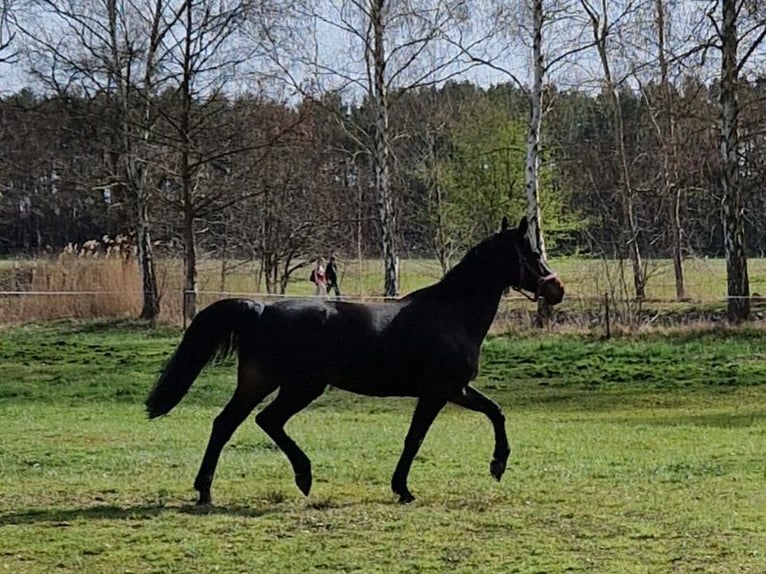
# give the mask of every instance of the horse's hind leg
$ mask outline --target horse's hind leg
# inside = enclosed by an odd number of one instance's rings
[[[194,483],[194,487],[199,493],[198,504],[208,504],[212,502],[210,491],[216,468],[222,449],[237,428],[263,399],[276,389],[277,385],[266,382],[260,375],[257,366],[251,362],[240,360],[238,368],[238,378],[237,387],[234,394],[222,411],[214,420],[211,435],[201,465]]]
[[[283,385],[275,399],[256,416],[256,422],[285,454],[292,466],[296,484],[303,494],[307,496],[311,490],[312,481],[311,462],[307,456],[302,450],[284,431],[284,426],[292,416],[305,408],[324,391],[325,385],[314,386],[309,384],[297,390],[296,386],[287,388]]]
[[[471,410],[483,413],[492,423],[495,436],[495,446],[492,460],[490,464],[490,471],[493,477],[499,482],[506,468],[507,460],[511,452],[505,428],[505,418],[499,405],[472,387],[467,386],[450,398],[451,402]]]

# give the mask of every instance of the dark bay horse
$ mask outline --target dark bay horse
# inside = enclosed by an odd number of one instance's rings
[[[329,385],[357,393],[375,396],[412,396],[418,399],[404,447],[392,477],[391,488],[403,504],[415,500],[406,483],[411,464],[432,422],[448,401],[488,416],[494,429],[495,443],[490,472],[497,481],[503,476],[510,450],[500,406],[469,385],[478,373],[480,346],[496,314],[503,291],[510,287],[555,306],[564,296],[563,284],[528,243],[526,217],[515,230],[510,228],[505,218],[500,231],[472,248],[440,282],[388,303],[366,304],[320,299],[286,300],[267,305],[246,299],[224,299],[204,308],[193,320],[145,402],[150,419],[166,414],[179,403],[205,365],[218,353],[238,352],[238,376],[235,394],[213,422],[212,431],[194,486],[199,493],[198,505],[211,503],[211,486],[221,450],[236,429],[261,401],[278,389],[278,394],[254,419],[291,462],[297,487],[307,496],[312,484],[311,462],[301,448],[284,432],[286,421],[317,399]]]

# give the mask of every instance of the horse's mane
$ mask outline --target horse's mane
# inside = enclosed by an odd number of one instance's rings
[[[449,284],[457,280],[464,281],[467,274],[474,273],[481,269],[481,261],[484,257],[491,249],[491,245],[497,238],[499,234],[493,234],[468,250],[458,263],[454,266],[445,274],[440,283],[445,283]]]

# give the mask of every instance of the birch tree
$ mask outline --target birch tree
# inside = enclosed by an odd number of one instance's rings
[[[491,32],[467,33],[467,26],[480,7],[466,0],[333,0],[317,7],[316,3],[306,3],[299,16],[312,32],[309,36],[312,42],[303,60],[309,78],[296,78],[295,84],[307,91],[314,89],[328,89],[362,99],[368,112],[365,117],[369,122],[357,122],[349,117],[342,118],[350,139],[357,148],[352,153],[363,152],[369,160],[380,231],[380,246],[384,263],[384,296],[397,295],[398,227],[398,203],[392,179],[393,159],[393,141],[402,135],[393,133],[389,115],[401,95],[415,88],[441,83],[475,65],[456,46],[465,43],[477,49]],[[336,39],[334,48],[322,39],[329,35]],[[293,66],[280,62],[281,69],[289,73]],[[347,42],[347,50],[339,48],[343,43]]]
[[[483,60],[484,65],[501,72],[526,93],[529,101],[524,172],[525,192],[530,242],[545,259],[547,254],[540,198],[540,175],[543,121],[546,110],[544,98],[544,85],[557,68],[569,62],[574,55],[588,48],[590,44],[571,33],[574,14],[571,2],[552,0],[530,0],[520,4],[498,3],[498,16],[503,24],[505,36],[509,38],[520,38],[522,44],[527,46],[530,65],[528,78],[519,78],[513,70],[497,61]],[[547,324],[551,311],[542,299],[538,304],[538,324]]]
[[[590,23],[594,45],[597,52],[602,72],[602,85],[610,104],[613,122],[614,141],[620,177],[620,199],[623,221],[623,244],[627,247],[632,266],[635,295],[639,301],[644,299],[646,280],[640,245],[640,229],[635,210],[636,192],[633,185],[629,159],[625,143],[626,138],[622,105],[620,100],[619,87],[620,80],[614,76],[609,46],[616,32],[616,26],[637,9],[638,2],[629,0],[619,6],[620,10],[612,21],[613,8],[607,0],[600,0],[596,3],[589,0],[580,0],[581,5]]]
[[[738,100],[740,89],[740,74],[750,58],[756,53],[766,36],[766,15],[754,2],[720,0],[720,20],[716,18],[712,7],[708,15],[715,28],[721,53],[720,91],[719,95],[721,140],[720,171],[722,217],[727,274],[728,316],[731,322],[740,322],[748,319],[750,311],[748,267],[745,246],[745,209],[742,191],[740,172],[742,162],[739,126],[740,104]]]

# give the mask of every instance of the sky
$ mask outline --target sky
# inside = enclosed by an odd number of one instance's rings
[[[346,78],[364,79],[359,38],[348,32],[339,11],[343,0],[322,0],[316,4],[326,6],[317,22],[300,40],[306,53],[310,53],[320,65],[314,67],[313,71],[324,68],[342,72]],[[509,71],[522,82],[527,81],[531,67],[529,47],[518,39],[525,34],[522,21],[512,13],[503,29],[507,31],[516,26],[516,38],[481,41],[477,47],[493,60],[497,67],[475,67],[457,76],[483,86],[507,82],[510,76],[500,69]],[[595,53],[592,48],[568,59],[555,70],[555,80],[560,87],[594,88],[598,86],[602,73]],[[590,23],[580,14],[547,28],[545,34],[548,58],[554,57],[575,45],[589,40]],[[25,71],[30,66],[22,54],[18,63],[0,63],[0,94],[9,94],[27,85],[38,92],[40,87]],[[678,36],[689,27],[689,22],[704,20],[704,8],[711,5],[709,1],[689,0],[675,0],[671,31]],[[632,66],[630,51],[644,40],[647,34],[615,29],[612,47],[626,56],[620,63],[616,58],[613,64],[617,78],[625,76]],[[708,54],[704,70],[699,67],[699,58],[680,73],[703,72],[706,79],[713,79],[718,73],[715,49]],[[485,20],[476,24],[463,38],[476,40],[496,23]],[[320,74],[320,87],[334,87],[338,85],[339,74]],[[763,68],[763,52],[755,54],[751,66],[745,70],[746,75]],[[232,85],[249,86],[251,78],[258,77],[257,72],[251,75],[243,73]],[[610,5],[610,18],[617,19],[623,0],[614,0]],[[299,59],[292,55],[285,55],[283,61],[294,70],[300,68]],[[646,13],[642,30],[651,29],[651,13]],[[398,44],[393,38],[388,45],[389,50]],[[445,34],[451,34],[455,31],[447,29],[445,24]],[[439,48],[442,54],[446,49],[443,43]],[[649,67],[646,72],[653,74],[657,72]],[[491,5],[477,0],[477,5]],[[388,70],[397,70],[396,65],[391,65]],[[309,68],[303,66],[305,75]]]

